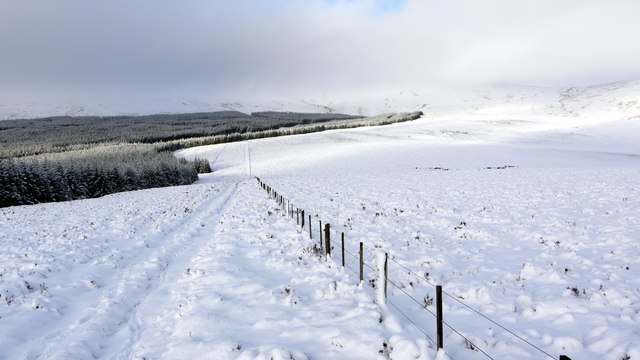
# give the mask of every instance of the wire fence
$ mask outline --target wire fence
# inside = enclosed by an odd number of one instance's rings
[[[429,280],[426,275],[422,275],[402,264],[397,260],[393,253],[389,257],[389,251],[385,252],[381,247],[371,247],[360,242],[360,251],[355,254],[347,249],[344,240],[344,233],[340,233],[342,260],[342,266],[360,278],[361,282],[365,283],[365,275],[369,279],[371,291],[379,291],[384,283],[384,301],[398,314],[403,317],[425,336],[429,343],[444,353],[447,358],[454,360],[452,356],[442,347],[442,340],[433,340],[433,332],[426,330],[415,318],[415,311],[423,311],[438,320],[438,311],[442,311],[441,304],[435,313],[431,308],[438,306],[439,298],[434,306],[433,298],[418,299],[397,282],[387,276],[386,265],[383,277],[379,276],[381,270],[365,261],[365,249],[369,251],[369,258],[375,258],[375,254],[384,253],[385,257],[400,268],[434,288],[463,308],[491,323],[504,331],[515,339],[525,344],[540,355],[546,358],[564,360],[572,360],[565,355],[554,356],[520,335],[446,291],[442,290],[442,287]],[[261,180],[256,177],[258,183],[289,217],[296,220],[297,224],[305,233],[308,227],[309,239],[314,240],[314,233],[310,213],[305,219],[305,211],[297,208],[283,196]],[[318,250],[329,259],[332,251],[335,247],[330,244],[331,235],[338,235],[337,231],[332,232],[327,222],[323,231],[322,221],[318,220],[318,243],[313,246],[319,245]],[[441,319],[441,323],[464,341],[467,348],[477,352],[489,359],[494,359],[487,350],[482,348],[460,329]],[[418,310],[413,310],[411,317],[396,300],[404,298],[416,305]],[[345,254],[359,262],[359,270],[354,269],[345,261]],[[398,290],[392,298],[387,296],[386,284],[390,284],[393,288]],[[369,269],[368,275],[364,269]],[[442,336],[440,333],[435,336]]]

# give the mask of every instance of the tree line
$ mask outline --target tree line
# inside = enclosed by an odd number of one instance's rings
[[[99,197],[117,192],[159,187],[190,184],[198,179],[198,173],[212,172],[207,159],[184,160],[175,158],[171,151],[189,147],[286,135],[300,134],[353,127],[382,125],[417,119],[422,112],[394,114],[365,118],[339,114],[320,114],[265,112],[248,114],[226,111],[222,112],[187,114],[108,117],[60,117],[37,119],[0,121],[0,207]]]

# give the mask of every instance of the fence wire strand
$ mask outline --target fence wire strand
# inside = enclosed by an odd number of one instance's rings
[[[425,304],[422,303],[407,292],[399,286],[392,281],[388,279],[387,280],[388,282],[401,291],[407,296],[411,299],[422,308],[432,315],[432,316],[436,317],[436,314],[435,314],[430,310],[428,308]]]
[[[428,335],[424,329],[423,329],[418,325],[407,315],[398,307],[392,302],[391,301],[387,301],[387,303],[393,307],[403,316],[416,327],[419,331],[423,333],[428,340],[429,340],[431,344],[435,345],[437,348],[437,343]]]
[[[543,350],[539,347],[485,315],[478,310],[472,307],[451,294],[443,290],[444,294],[467,309],[497,326],[506,332],[517,338],[551,359],[556,358]],[[426,305],[422,303],[390,279],[386,280],[403,293],[423,309],[435,317],[436,316]],[[404,317],[415,326],[418,330],[424,334],[431,343],[435,344],[435,341],[419,326],[412,320],[397,306],[387,298],[387,303],[393,307]],[[451,330],[488,358],[494,360],[492,357],[471,341],[460,332],[444,321],[442,322]],[[424,281],[431,286],[436,287],[436,285],[427,279],[426,276],[420,275],[403,265],[395,259],[395,256],[390,256],[389,259],[406,271]],[[365,248],[371,251],[389,251],[382,248],[373,247],[363,244],[363,252]],[[278,196],[273,197],[266,188],[264,190],[269,193],[269,197],[278,203],[278,197],[282,196],[272,188],[267,186],[271,191],[278,194]],[[359,256],[344,248],[344,252],[348,254],[360,262]],[[345,263],[345,267],[355,275],[359,277],[359,272],[357,272]],[[363,265],[373,271],[377,270],[363,260]],[[293,219],[293,213],[283,209]],[[445,352],[446,356],[453,360],[450,355]],[[338,234],[337,229],[333,232]],[[257,180],[263,184],[260,179]],[[314,236],[311,236],[312,241]]]
[[[467,342],[473,347],[490,359],[494,360],[496,360],[484,351],[478,346],[470,340],[457,330],[447,323],[448,322],[443,321],[442,323],[444,324],[451,330],[462,338]]]
[[[345,248],[345,253],[349,254],[350,255],[355,258],[355,259],[359,261],[359,257],[355,255],[346,249]]]
[[[462,301],[456,297],[443,290],[443,294],[447,296],[473,312],[489,321],[499,327],[503,330],[527,344],[550,358],[555,360],[555,357],[549,354],[534,344],[523,338],[517,334],[503,326],[474,308],[467,304]],[[410,273],[411,273],[432,286],[435,287],[436,285],[431,282],[424,277],[420,275],[396,261],[393,257],[389,257],[389,259]]]
[[[514,332],[508,329],[503,326],[482,313],[463,302],[456,297],[443,290],[443,294],[447,295],[450,298],[459,303],[473,312],[489,321],[515,337],[519,339],[537,350],[550,358],[555,360],[555,357],[546,352]]]
[[[410,269],[406,267],[397,261],[396,261],[394,257],[389,257],[389,259],[393,262],[398,265],[405,270],[423,280],[430,285],[434,287],[436,287],[436,285],[431,282],[423,276],[418,274]]]

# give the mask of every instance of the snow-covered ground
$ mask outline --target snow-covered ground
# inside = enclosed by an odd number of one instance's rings
[[[381,127],[344,130],[180,150],[178,156],[210,158],[215,172],[190,186],[132,192],[90,200],[0,209],[0,358],[17,359],[123,358],[304,359],[484,359],[477,347],[495,359],[546,359],[565,354],[574,359],[640,359],[640,120],[632,102],[640,100],[637,92],[611,89],[607,99],[625,98],[623,105],[597,96],[564,103],[531,102],[479,104],[474,112],[428,112],[421,120]],[[358,241],[364,241],[366,263],[374,268],[382,252],[390,253],[389,277],[398,287],[389,285],[389,303],[383,304],[370,284],[377,272],[367,268],[365,284],[359,286],[355,259],[347,255],[347,270],[340,267],[339,232],[344,232],[348,250],[356,255]],[[313,241],[269,199],[252,177],[256,175],[313,217]],[[437,353],[430,339],[435,338],[431,283],[444,286],[445,321],[469,341],[445,327],[445,353]],[[314,252],[318,219],[333,224],[334,256],[328,262]],[[541,349],[533,348],[458,302],[458,299]]]

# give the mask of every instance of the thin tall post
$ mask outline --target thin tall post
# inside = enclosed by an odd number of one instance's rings
[[[363,248],[363,242],[360,242],[359,246],[360,248],[359,254],[360,254],[359,264],[360,276],[360,282],[362,283],[364,280],[364,267]]]
[[[436,302],[437,310],[436,308],[437,328],[437,345],[438,349],[443,349],[443,320],[442,297],[442,286],[437,284],[436,289]]]
[[[309,219],[308,226],[309,224],[309,234],[311,240],[312,238],[312,230],[311,215],[308,215]]]
[[[301,228],[304,229],[305,223],[305,212],[303,209],[301,212]]]
[[[344,232],[342,232],[341,235],[341,243],[342,261],[342,266],[344,269],[345,265],[345,254],[344,237]]]
[[[385,303],[387,298],[388,280],[388,253],[385,253],[384,270],[384,293]]]
[[[322,222],[323,221],[319,220],[319,241],[320,249],[324,248],[323,247],[323,243],[322,228]]]
[[[330,224],[328,223],[326,224],[325,225],[325,239],[326,251],[326,255],[329,256],[331,255],[330,234]]]

